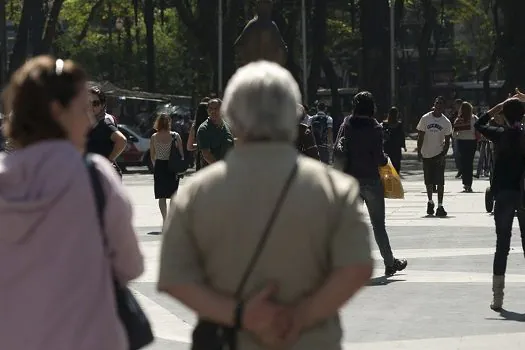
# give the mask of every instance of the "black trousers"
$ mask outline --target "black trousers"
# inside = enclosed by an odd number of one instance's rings
[[[477,140],[457,140],[458,149],[460,156],[460,171],[462,175],[462,181],[463,185],[467,187],[471,187],[473,182],[473,162],[477,146]]]
[[[385,148],[385,152],[391,160],[392,164],[398,173],[399,175],[400,173],[402,156],[402,152],[400,148],[393,149]]]
[[[502,190],[497,193],[495,198],[494,217],[496,229],[496,249],[493,264],[493,274],[499,276],[505,275],[507,264],[507,260],[510,248],[512,228],[516,210],[518,218],[521,235],[522,246],[525,252],[525,210],[521,208],[521,191]]]

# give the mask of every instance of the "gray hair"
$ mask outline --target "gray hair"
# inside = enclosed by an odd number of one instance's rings
[[[262,140],[292,142],[296,140],[298,119],[297,110],[297,104],[301,102],[301,94],[297,83],[289,71],[277,64],[265,61],[251,63],[237,70],[229,82],[225,92],[222,107],[223,114],[240,138],[246,141],[255,141]]]

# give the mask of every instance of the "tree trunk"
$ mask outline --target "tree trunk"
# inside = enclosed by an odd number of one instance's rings
[[[9,73],[10,75],[15,72],[18,68],[22,66],[28,54],[28,44],[30,25],[31,25],[32,7],[37,6],[40,1],[34,0],[26,0],[23,5],[20,22],[18,27],[16,39],[11,56],[10,62]]]
[[[312,42],[315,46],[312,51],[310,74],[308,80],[308,102],[310,103],[316,100],[319,83],[321,77],[321,73],[325,49],[327,32],[327,10],[328,0],[316,0],[315,3],[314,17],[312,23]]]
[[[47,12],[45,11],[47,2],[44,0],[37,0],[32,7],[31,23],[29,33],[30,42],[29,43],[28,53],[32,56],[36,56],[41,45],[44,31]]]
[[[154,30],[154,7],[153,0],[145,0],[144,9],[144,20],[146,28],[146,32],[147,70],[147,87],[148,91],[153,92],[156,90],[155,55]]]
[[[54,0],[52,7],[48,15],[47,22],[45,27],[45,31],[41,42],[35,54],[40,54],[49,53],[51,49],[53,41],[55,37],[56,33],[56,28],[59,16],[64,0]]]
[[[501,55],[505,77],[505,82],[502,93],[505,94],[512,92],[516,87],[525,88],[525,36],[522,34],[525,33],[525,22],[522,15],[525,10],[525,2],[521,1],[505,0],[497,1],[503,15],[503,32],[501,44]]]
[[[378,112],[378,116],[382,116],[389,109],[389,81],[390,77],[389,72],[389,48],[390,44],[389,35],[389,5],[388,0],[360,0],[360,25],[362,37],[362,64],[359,87],[362,89],[368,90],[375,96]]]
[[[418,60],[419,79],[417,93],[418,97],[415,102],[417,104],[415,109],[418,115],[425,111],[430,107],[432,98],[431,93],[432,80],[431,77],[431,70],[432,57],[430,53],[430,45],[433,33],[438,24],[437,20],[438,13],[431,0],[422,0],[424,24],[421,33],[418,44],[419,62]]]

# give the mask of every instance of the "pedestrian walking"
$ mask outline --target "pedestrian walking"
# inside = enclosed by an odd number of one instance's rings
[[[169,160],[171,152],[174,148],[172,143],[176,143],[176,149],[180,154],[180,158],[184,161],[184,151],[181,136],[177,133],[171,131],[171,119],[167,114],[162,114],[157,117],[154,126],[155,131],[150,140],[150,151],[151,161],[154,166],[154,188],[155,200],[157,198],[164,225],[167,214],[167,199],[171,199],[178,189],[179,185],[179,178],[178,174],[170,169]]]
[[[457,149],[461,155],[460,168],[464,190],[467,193],[472,193],[473,173],[473,166],[474,158],[477,147],[477,134],[474,126],[476,121],[478,120],[477,116],[473,114],[473,106],[467,102],[463,102],[460,108],[459,114],[454,123],[454,140],[457,144]]]
[[[195,118],[194,122],[191,127],[187,143],[187,149],[195,152],[195,163],[196,171],[200,170],[204,166],[205,162],[199,149],[197,145],[197,138],[196,134],[201,124],[205,122],[208,118],[208,102],[201,102],[198,106],[196,111]]]
[[[428,200],[427,207],[427,214],[432,215],[436,214],[437,217],[446,217],[447,213],[443,207],[444,187],[445,181],[444,177],[446,158],[449,149],[452,132],[452,125],[448,118],[443,114],[445,106],[445,99],[440,96],[435,99],[433,110],[422,117],[417,125],[418,135],[418,158],[423,161],[424,178]],[[434,186],[437,186],[438,200],[438,209],[434,211],[435,206],[433,199]]]
[[[279,65],[267,62],[256,62],[239,69],[231,79],[225,91],[223,110],[240,142],[222,161],[213,164],[194,175],[194,179],[178,192],[165,228],[162,246],[158,288],[180,301],[197,313],[199,320],[193,334],[193,349],[218,349],[221,341],[216,335],[220,329],[230,349],[274,349],[341,350],[342,333],[338,310],[369,280],[372,270],[368,227],[359,209],[359,188],[355,180],[308,157],[300,156],[295,147],[297,132],[297,105],[301,99],[299,87],[290,73]],[[297,220],[297,208],[304,213],[320,213]]]
[[[386,276],[390,276],[405,269],[407,265],[406,259],[394,258],[385,224],[385,209],[384,190],[379,173],[379,167],[388,164],[388,159],[383,150],[383,132],[382,127],[374,117],[376,108],[373,96],[370,92],[364,91],[357,94],[353,100],[354,111],[351,117],[347,118],[341,126],[342,130],[340,133],[345,140],[344,155],[345,159],[344,172],[356,178],[360,185],[360,195],[367,207],[369,214],[376,242],[384,262]]]
[[[451,142],[455,164],[457,170],[456,179],[462,178],[461,153],[458,146],[458,141],[453,134]],[[452,105],[452,109],[449,120],[450,120],[453,126],[458,117],[463,100],[461,99],[456,99]]]
[[[92,129],[90,130],[87,142],[87,152],[102,155],[112,163],[114,168],[121,177],[122,173],[116,162],[120,154],[126,149],[127,143],[126,137],[119,131],[113,116],[106,113],[107,102],[105,93],[99,87],[91,87],[89,90],[89,103],[91,107],[91,111],[96,121]]]
[[[213,99],[208,102],[208,119],[203,122],[199,127],[197,133],[197,144],[206,165],[202,165],[200,167],[214,163],[223,159],[228,151],[234,146],[234,138],[229,126],[223,119],[221,112],[221,100],[217,99]]]
[[[320,160],[318,148],[315,142],[315,139],[312,133],[310,128],[305,120],[308,121],[308,116],[305,109],[304,105],[298,105],[299,124],[298,127],[298,135],[296,143],[296,147],[299,152],[316,160]]]
[[[516,97],[521,97],[522,101],[518,98],[511,98],[497,105],[479,118],[475,125],[476,130],[495,144],[495,162],[491,185],[491,190],[495,198],[494,213],[496,236],[496,248],[493,263],[493,281],[492,285],[493,295],[493,300],[490,306],[493,310],[500,311],[503,305],[507,260],[509,252],[514,218],[517,213],[521,236],[522,245],[525,250],[525,209],[523,184],[525,172],[525,133],[522,121],[525,111],[523,104],[525,100],[525,95],[520,94]],[[505,125],[493,126],[489,124],[490,119],[503,112]]]
[[[317,106],[317,113],[309,119],[310,127],[314,136],[316,144],[318,148],[321,161],[326,164],[331,164],[331,155],[334,143],[333,140],[333,119],[326,114],[327,109],[326,105],[321,101]]]
[[[384,151],[389,157],[394,167],[399,175],[401,168],[402,152],[403,148],[407,152],[404,128],[403,123],[399,119],[399,112],[396,107],[392,107],[389,112],[387,120],[382,123],[384,138]]]
[[[6,135],[17,145],[15,154],[0,154],[0,221],[4,228],[0,236],[0,296],[1,303],[0,340],[2,349],[17,350],[42,349],[65,350],[129,350],[126,333],[118,315],[114,289],[114,281],[124,286],[143,272],[143,261],[132,225],[132,209],[123,186],[108,160],[98,155],[91,156],[92,165],[97,174],[106,199],[104,215],[105,229],[101,228],[97,211],[94,192],[83,153],[92,120],[88,114],[89,93],[86,87],[86,73],[72,61],[56,60],[48,56],[39,56],[28,61],[14,73],[6,91],[5,107],[13,114],[7,124]]]

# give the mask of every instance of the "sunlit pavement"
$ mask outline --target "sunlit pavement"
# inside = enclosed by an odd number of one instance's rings
[[[408,258],[409,264],[406,271],[389,279],[382,277],[383,268],[375,244],[373,248],[377,267],[370,285],[366,288],[342,310],[345,349],[371,350],[408,349],[496,349],[501,346],[510,349],[521,349],[525,344],[525,332],[522,322],[525,318],[525,266],[518,233],[514,235],[509,257],[505,306],[508,311],[499,314],[490,310],[492,257],[495,238],[492,216],[484,210],[484,192],[489,182],[485,180],[474,180],[474,194],[461,193],[461,181],[453,179],[456,172],[448,172],[445,199],[445,207],[449,214],[448,219],[426,218],[426,201],[421,170],[404,173],[405,200],[387,200],[387,227],[396,256]],[[136,213],[134,221],[146,260],[147,272],[132,286],[153,323],[157,341],[150,350],[187,349],[195,319],[191,311],[155,291],[155,283],[158,267],[158,257],[161,235],[150,234],[160,231],[161,218],[154,198],[151,175],[130,174],[124,176],[124,182],[130,194]]]

